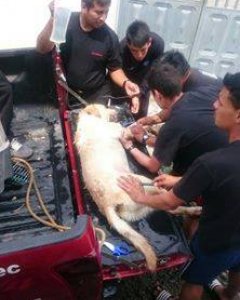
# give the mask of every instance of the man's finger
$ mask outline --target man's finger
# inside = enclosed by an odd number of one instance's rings
[[[135,97],[133,98],[132,99],[131,112],[134,113],[138,113],[140,107],[139,98]]]
[[[119,178],[118,177],[117,182],[119,187],[126,191],[130,190],[129,189],[129,185],[128,181],[125,180],[127,179]]]

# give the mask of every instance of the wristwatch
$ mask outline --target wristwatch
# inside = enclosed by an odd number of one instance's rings
[[[128,153],[129,152],[134,149],[137,148],[132,144],[131,146],[125,149]]]
[[[149,137],[148,133],[144,133],[142,140],[142,143],[147,143],[145,142],[149,139],[150,135]]]

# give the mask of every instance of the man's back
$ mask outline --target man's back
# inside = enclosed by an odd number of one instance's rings
[[[199,88],[206,86],[206,87],[210,87],[215,88],[217,93],[218,93],[222,86],[222,80],[218,78],[216,78],[204,73],[201,71],[197,69],[191,68],[190,70],[190,74],[183,86],[183,92],[195,91],[196,90]]]
[[[203,242],[207,243],[206,237],[204,241],[204,232],[208,231],[208,236],[212,238],[216,247],[221,245],[221,249],[228,248],[234,248],[238,246],[240,250],[240,219],[239,221],[240,207],[239,197],[240,195],[240,162],[239,158],[240,148],[240,141],[236,141],[231,143],[227,148],[220,149],[212,154],[202,158],[203,162],[207,159],[207,165],[210,175],[213,179],[213,184],[207,189],[205,194],[206,210],[208,212],[203,215],[201,227],[203,234]],[[216,224],[216,219],[218,220],[218,224]]]
[[[197,91],[186,93],[183,96],[172,108],[169,118],[160,131],[155,147],[154,155],[164,164],[168,165],[173,161],[173,172],[178,175],[183,175],[195,159],[201,155],[207,152],[213,151],[228,144],[227,135],[221,130],[216,127],[214,121],[213,100],[210,90],[205,87]]]

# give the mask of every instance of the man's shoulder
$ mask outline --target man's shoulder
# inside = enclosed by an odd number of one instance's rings
[[[169,117],[163,125],[160,130],[161,130],[164,132],[174,131],[178,132],[181,131],[185,131],[182,129],[184,129],[186,121],[185,114],[181,112],[183,111],[177,107],[178,108],[173,109],[170,114]]]
[[[191,78],[192,76],[193,88],[197,88],[203,86],[215,86],[215,87],[220,89],[222,86],[222,80],[213,74],[200,70],[199,70],[195,68],[191,68],[190,79],[191,82]]]
[[[70,17],[69,22],[68,28],[71,28],[79,25],[80,13],[78,12],[72,12]]]
[[[151,30],[150,35],[150,36],[154,42],[155,41],[157,43],[163,43],[164,41],[162,37],[158,34],[156,32],[152,32]]]
[[[232,167],[236,170],[240,170],[240,160],[238,159],[240,150],[240,141],[236,141],[231,143],[227,142],[227,138],[226,140],[226,144],[221,147],[213,151],[208,152],[202,155],[198,158],[199,160],[210,168],[215,168],[215,166],[218,166],[224,168],[228,165],[229,166],[234,166]],[[232,171],[233,172],[234,172],[233,168]]]
[[[183,93],[182,97],[173,105],[171,115],[172,117],[172,115],[176,117],[183,117],[183,120],[185,117],[181,115],[186,111],[187,112],[188,112],[190,107],[195,106],[193,107],[197,108],[194,103],[197,97],[198,93],[194,91],[195,92],[192,91],[188,92]]]
[[[164,42],[163,38],[156,33],[155,32],[151,32],[150,35],[154,44],[161,46],[164,46]]]
[[[190,91],[192,92],[188,92],[184,93],[181,99],[175,103],[170,114],[170,118],[169,119],[173,125],[178,126],[180,130],[182,125],[183,127],[187,126],[189,129],[189,122],[192,122],[192,126],[193,126],[197,123],[201,123],[202,119],[197,117],[200,113],[207,112],[208,115],[213,115],[213,106],[211,102],[209,101],[203,101],[204,95],[198,91]],[[208,96],[206,92],[206,97]]]
[[[156,53],[159,57],[160,56],[163,54],[164,50],[164,41],[157,33],[153,32],[152,33],[151,31],[150,36],[152,39],[152,45],[151,49],[152,53]]]
[[[184,92],[184,95],[182,99],[182,106],[191,107],[196,108],[196,110],[203,109],[203,108],[207,109],[209,108],[213,109],[213,103],[215,100],[217,93],[211,86],[200,86],[200,87],[194,90],[192,90]]]
[[[110,37],[114,39],[118,39],[118,37],[116,33],[110,26],[105,23],[103,26],[98,29],[99,30],[110,36]]]

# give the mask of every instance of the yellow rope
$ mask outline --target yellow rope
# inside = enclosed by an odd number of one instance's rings
[[[35,177],[34,172],[31,166],[28,162],[23,159],[17,157],[13,157],[12,160],[26,169],[29,175],[29,182],[27,190],[25,204],[31,216],[36,220],[45,225],[56,229],[60,231],[63,231],[71,229],[70,227],[64,226],[57,224],[50,214],[49,213],[45,205],[38,187],[37,184]],[[31,207],[30,198],[30,194],[32,189],[34,189],[37,196],[38,201],[42,209],[49,220],[49,221],[46,220],[40,217],[35,214]],[[106,233],[101,228],[95,227],[94,226],[95,233],[97,238],[99,242],[100,250],[103,245],[106,239]]]
[[[57,224],[50,214],[49,213],[45,205],[39,190],[34,174],[34,172],[31,166],[28,162],[23,159],[17,157],[13,157],[12,160],[18,164],[20,164],[28,171],[29,177],[29,182],[26,195],[26,199],[25,203],[28,210],[32,217],[36,220],[45,225],[56,229],[60,231],[64,231],[72,228],[65,226]],[[32,189],[34,189],[39,203],[42,209],[49,220],[49,221],[46,220],[40,217],[35,214],[31,207],[30,198],[30,194]]]

